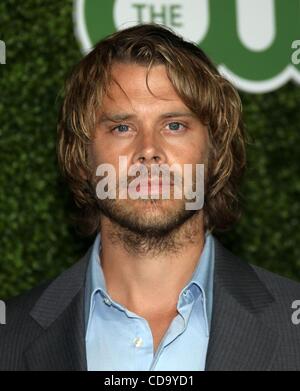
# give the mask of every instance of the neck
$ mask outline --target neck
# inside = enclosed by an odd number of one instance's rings
[[[166,311],[173,312],[176,308],[179,294],[192,276],[202,252],[204,245],[203,215],[201,211],[187,220],[183,225],[162,238],[146,238],[125,229],[104,216],[101,220],[101,263],[105,279],[107,290],[112,299],[120,303],[133,312],[145,315],[155,312]]]

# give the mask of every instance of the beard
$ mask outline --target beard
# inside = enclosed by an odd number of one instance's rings
[[[100,226],[102,226],[103,216],[107,218],[109,222],[107,225],[108,231],[108,236],[113,244],[121,243],[128,253],[141,256],[146,254],[155,257],[161,254],[165,254],[176,253],[188,243],[194,242],[195,238],[201,229],[200,210],[186,210],[185,205],[186,199],[139,199],[135,200],[129,199],[108,199],[98,200],[98,206],[101,213]]]

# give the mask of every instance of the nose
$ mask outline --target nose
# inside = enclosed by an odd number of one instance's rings
[[[133,157],[133,164],[143,164],[148,166],[154,163],[159,164],[166,163],[166,155],[158,136],[154,134],[156,132],[150,132],[147,134],[141,134],[136,146],[136,150]]]

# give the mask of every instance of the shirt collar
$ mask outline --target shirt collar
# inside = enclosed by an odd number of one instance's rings
[[[207,231],[205,235],[205,240],[204,247],[193,274],[189,282],[181,291],[180,297],[185,290],[190,289],[195,293],[195,287],[200,290],[203,296],[204,313],[206,318],[206,322],[207,332],[210,328],[212,313],[213,287],[214,261],[215,256],[214,251],[214,239],[212,234]],[[95,293],[100,290],[106,295],[108,294],[106,288],[105,279],[99,254],[101,249],[101,236],[99,232],[94,241],[87,271],[85,310],[85,316],[86,326],[87,326],[93,299]]]
[[[203,249],[193,274],[189,282],[183,289],[181,293],[187,289],[190,289],[194,295],[199,295],[199,290],[202,295],[204,309],[204,313],[206,324],[207,333],[209,333],[211,323],[212,313],[213,289],[214,261],[215,256],[214,253],[214,239],[212,234],[208,231],[206,231],[205,236],[205,240]]]

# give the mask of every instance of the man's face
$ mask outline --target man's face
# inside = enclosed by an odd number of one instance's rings
[[[183,165],[188,163],[193,165],[193,171],[197,162],[207,164],[208,152],[208,130],[183,102],[176,92],[167,75],[164,65],[157,65],[152,68],[149,74],[148,81],[149,88],[155,96],[151,94],[146,85],[146,67],[134,64],[117,64],[113,65],[112,76],[117,81],[112,83],[109,89],[109,96],[104,97],[99,113],[94,136],[90,150],[90,154],[95,182],[99,180],[95,175],[98,165],[108,163],[114,166],[117,176],[119,171],[119,156],[126,156],[128,165],[137,164],[145,165],[149,170],[152,164],[166,164],[170,166],[175,163],[180,165],[183,173]],[[116,199],[99,200],[99,205],[103,213],[116,223],[137,233],[162,235],[181,225],[197,211],[186,210],[184,193],[182,199],[174,199],[172,189],[170,199],[140,199],[118,199],[118,188],[119,182],[117,177],[117,195]],[[135,178],[128,176],[128,184]]]

